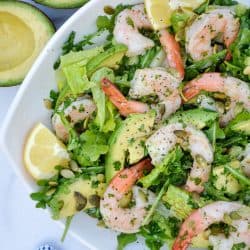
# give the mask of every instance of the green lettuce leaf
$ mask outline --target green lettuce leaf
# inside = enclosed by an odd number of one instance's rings
[[[77,64],[72,64],[62,68],[63,71],[67,80],[67,82],[74,96],[75,95],[76,96],[88,90],[95,85],[93,84],[95,83],[90,82],[86,74],[86,68],[84,67],[82,67]]]
[[[122,233],[118,235],[117,238],[118,243],[117,250],[123,250],[127,245],[136,241],[137,239],[137,238],[136,234],[128,234]]]

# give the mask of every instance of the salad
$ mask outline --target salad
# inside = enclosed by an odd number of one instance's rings
[[[54,219],[66,219],[64,238],[75,214],[82,211],[99,220],[98,225],[118,232],[116,249],[122,249],[142,235],[148,248],[154,250],[166,245],[172,250],[184,250],[190,246],[211,249],[250,249],[250,38],[250,9],[231,0],[193,1],[170,1],[162,2],[146,0],[145,4],[109,6],[104,7],[106,15],[96,17],[97,31],[84,37],[82,41],[76,42],[74,31],[62,47],[62,54],[55,63],[54,67],[58,89],[50,91],[50,97],[44,101],[46,107],[51,110],[52,132],[41,124],[36,125],[29,135],[25,145],[24,156],[26,168],[37,181],[39,191],[30,195],[37,203],[37,207],[44,208],[49,207]],[[154,11],[156,2],[162,5],[163,15]]]

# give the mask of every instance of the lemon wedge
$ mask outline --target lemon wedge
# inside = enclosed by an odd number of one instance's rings
[[[176,10],[180,8],[185,9],[185,8],[193,10],[194,9],[198,8],[201,4],[205,2],[205,0],[169,0],[169,5],[172,10]]]
[[[171,17],[172,11],[169,4],[169,0],[145,0],[145,5],[147,13],[152,25],[155,30],[159,30],[167,27],[171,25],[170,19]]]
[[[65,167],[68,165],[70,158],[65,146],[50,130],[43,125],[44,124],[39,123],[33,128],[26,141],[24,149],[24,160],[25,166],[28,171],[33,178],[37,180],[42,179],[48,179],[57,174],[58,169],[57,171],[54,167],[59,165]]]

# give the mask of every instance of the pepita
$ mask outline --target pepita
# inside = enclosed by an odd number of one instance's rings
[[[75,191],[74,194],[74,196],[76,204],[76,210],[79,211],[83,210],[85,207],[87,203],[87,201],[86,197],[85,197],[79,192]]]
[[[63,171],[62,169],[60,173],[61,175],[61,176],[67,179],[70,179],[75,177],[74,173],[70,170],[68,169],[63,169]]]

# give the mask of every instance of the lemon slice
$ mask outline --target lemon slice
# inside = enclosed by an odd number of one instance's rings
[[[47,128],[43,124],[39,123],[33,128],[26,141],[24,152],[24,160],[25,166],[32,177],[37,180],[42,179],[46,179],[50,178],[56,174],[58,170],[55,169],[55,166],[59,166],[58,165],[66,167],[70,159],[69,154],[67,153],[65,145]]]
[[[147,13],[152,25],[155,30],[159,30],[167,27],[171,25],[170,19],[171,17],[172,11],[169,4],[169,0],[145,0],[145,5]]]
[[[169,0],[169,5],[172,10],[175,10],[180,8],[184,9],[182,8],[192,9],[192,10],[197,8],[198,7],[207,0]]]

